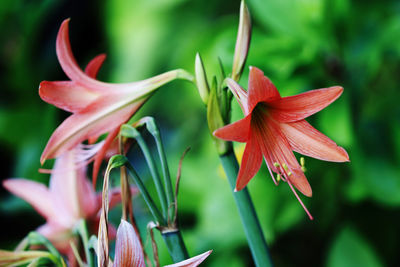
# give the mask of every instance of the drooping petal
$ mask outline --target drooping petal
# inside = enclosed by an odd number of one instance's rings
[[[225,126],[214,131],[213,135],[217,137],[218,138],[229,141],[246,142],[249,136],[250,130],[250,128],[251,114],[244,118],[231,124]]]
[[[117,231],[116,243],[115,250],[115,257],[114,266],[117,267],[130,266],[141,267],[145,267],[143,250],[139,239],[136,235],[135,231],[131,224],[126,221],[122,219]]]
[[[281,122],[292,122],[296,121],[301,120],[321,110],[336,100],[343,92],[343,88],[339,86],[335,86],[327,88],[313,90],[293,96],[285,97],[278,100],[268,102],[268,106],[272,109],[273,115],[275,119]]]
[[[246,116],[249,112],[248,107],[248,95],[246,91],[236,82],[232,79],[230,78],[226,78],[225,80],[229,88],[235,97],[239,104],[239,105]]]
[[[41,159],[42,164],[46,159],[56,157],[66,151],[71,149],[91,136],[102,134],[115,129],[117,127],[129,119],[131,115],[135,113],[148,98],[143,98],[129,101],[124,95],[107,95],[98,99],[83,110],[68,117],[54,132],[47,144],[45,149],[42,154]]]
[[[97,76],[98,72],[100,69],[103,63],[106,58],[106,55],[104,54],[100,54],[91,60],[88,64],[85,69],[85,73],[90,77],[95,79]]]
[[[99,95],[79,85],[74,82],[68,81],[42,81],[39,86],[39,94],[42,100],[59,108],[73,113],[83,109],[84,108],[96,99]]]
[[[292,151],[289,143],[281,131],[278,124],[271,117],[266,114],[261,112],[253,113],[252,128],[256,141],[259,145],[263,155],[269,167],[275,172],[283,175],[290,180],[295,187],[306,196],[311,196],[312,192],[311,188],[303,172]],[[284,163],[288,168],[288,170],[283,169]],[[276,167],[274,163],[278,163],[281,167]]]
[[[261,70],[255,67],[250,67],[250,71],[248,89],[248,111],[251,112],[256,105],[260,102],[266,102],[274,100],[280,99],[280,95],[274,84],[267,78]]]
[[[3,181],[3,186],[9,191],[15,195],[23,199],[29,203],[37,212],[47,219],[54,217],[54,211],[53,204],[51,200],[51,195],[49,191],[45,185],[40,183],[24,179],[8,179]]]
[[[191,258],[178,263],[173,264],[165,266],[163,267],[196,267],[202,263],[212,252],[212,250],[210,250],[206,252]]]
[[[262,161],[262,156],[260,148],[251,131],[250,136],[247,142],[243,156],[240,168],[237,179],[236,186],[236,191],[242,190],[248,183],[257,173],[261,165]]]
[[[336,162],[344,162],[349,161],[349,157],[346,151],[341,147],[337,146],[337,144],[310,125],[307,121],[303,120],[298,121],[290,123],[282,123],[281,126],[282,131],[288,140],[293,150],[304,155],[316,158],[322,160]]]

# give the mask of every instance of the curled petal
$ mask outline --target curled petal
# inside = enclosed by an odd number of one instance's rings
[[[137,236],[135,231],[131,224],[126,221],[122,219],[117,231],[116,243],[115,250],[115,257],[114,266],[126,266],[145,267],[143,250],[139,239]]]
[[[245,142],[248,140],[249,135],[250,131],[250,127],[251,115],[249,115],[244,118],[231,124],[225,126],[221,128],[214,131],[213,135],[221,139],[230,141]]]
[[[323,109],[330,104],[336,100],[343,92],[343,88],[339,86],[332,87],[313,90],[300,94],[293,96],[285,97],[278,100],[268,102],[268,106],[272,108],[273,115],[275,119],[281,122],[292,122],[301,120]]]
[[[73,82],[69,81],[42,81],[39,86],[39,94],[42,100],[59,108],[73,113],[83,109],[84,108],[96,99],[99,95]]]
[[[165,266],[163,267],[196,267],[202,263],[212,252],[212,250],[210,250],[206,252],[199,255],[183,261],[181,262]]]
[[[113,93],[116,89],[120,92],[130,92],[137,90],[138,97],[145,95],[164,84],[174,79],[180,79],[193,80],[193,76],[181,69],[170,71],[148,79],[136,82],[115,84],[110,84],[96,80],[84,73],[79,67],[73,55],[72,50],[70,45],[68,29],[69,19],[65,19],[61,25],[57,36],[56,45],[56,50],[59,62],[66,75],[73,81],[87,88],[96,92],[109,93]]]
[[[53,205],[51,200],[52,198],[50,193],[46,186],[40,183],[24,179],[8,179],[3,181],[3,186],[9,191],[15,195],[23,199],[29,203],[37,212],[47,219],[54,217],[54,212]]]
[[[255,139],[250,137],[246,145],[241,164],[237,179],[235,191],[242,190],[248,183],[257,173],[261,165],[262,161],[262,156],[260,148]]]
[[[322,160],[336,162],[344,162],[349,161],[349,157],[346,151],[341,147],[337,146],[337,144],[317,130],[304,120],[291,123],[282,123],[281,128],[283,132],[288,140],[293,150],[304,155],[316,158]]]
[[[278,91],[275,86],[264,74],[261,70],[255,67],[250,67],[249,83],[248,88],[248,109],[250,113],[256,105],[261,102],[266,102],[274,100],[280,100],[280,95]]]

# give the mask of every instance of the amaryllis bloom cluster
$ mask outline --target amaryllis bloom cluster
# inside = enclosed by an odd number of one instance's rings
[[[311,218],[312,218],[295,191],[293,186],[305,195],[311,197],[312,193],[311,187],[307,180],[301,167],[293,153],[292,150],[304,155],[327,161],[340,162],[350,161],[346,151],[313,127],[304,119],[321,110],[337,99],[341,94],[344,88],[337,86],[309,91],[295,96],[281,97],[277,89],[268,78],[264,76],[263,72],[257,68],[251,66],[247,93],[233,79],[227,79],[227,83],[237,99],[246,117],[236,122],[214,131],[214,135],[219,138],[230,141],[245,142],[246,144],[241,165],[237,179],[236,190],[242,190],[259,170],[263,157],[274,181],[273,172],[277,173],[282,180],[287,182]]]
[[[69,112],[73,113],[54,131],[41,156],[41,163],[50,158],[54,158],[86,140],[96,140],[100,135],[110,132],[99,153],[93,174],[97,174],[100,162],[108,147],[119,131],[120,125],[124,123],[138,110],[157,88],[175,79],[181,78],[189,80],[193,79],[186,71],[179,69],[167,72],[142,81],[128,83],[114,84],[102,82],[95,79],[98,72],[105,58],[104,54],[97,56],[89,63],[84,72],[79,67],[73,55],[70,44],[68,30],[69,18],[62,23],[59,30],[56,43],[57,56],[61,66],[70,81],[44,81],[40,84],[39,91],[40,97],[45,101]]]
[[[126,221],[122,219],[117,231],[115,251],[114,267],[130,266],[135,267],[145,267],[144,255],[140,241],[134,229],[131,224]],[[164,267],[196,267],[201,263],[210,255],[212,251],[211,250],[204,253],[186,260],[173,264]]]
[[[76,167],[76,158],[78,153],[78,149],[74,149],[63,154],[58,157],[53,168],[48,188],[44,184],[24,179],[8,179],[3,182],[3,186],[12,193],[30,203],[34,209],[46,219],[46,223],[37,229],[38,232],[48,238],[61,253],[68,256],[70,264],[74,266],[75,258],[69,242],[77,242],[77,238],[73,233],[74,229],[82,218],[87,221],[90,232],[96,233],[100,217],[99,213],[102,201],[101,194],[96,193],[90,183],[86,176],[86,166]],[[121,201],[120,189],[116,189],[112,191],[110,199],[110,207],[114,206]],[[116,231],[112,225],[109,225],[109,232],[111,238],[115,237]]]

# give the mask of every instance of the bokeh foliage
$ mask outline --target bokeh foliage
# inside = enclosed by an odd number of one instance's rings
[[[400,230],[397,224],[400,218],[400,110],[397,103],[400,98],[400,2],[395,0],[376,1],[346,0],[247,0],[253,20],[253,35],[247,64],[261,68],[284,96],[338,84],[345,88],[343,95],[329,107],[310,118],[310,122],[348,151],[352,162],[344,164],[329,163],[306,158],[307,175],[313,188],[314,197],[305,200],[316,220],[309,220],[286,185],[274,186],[265,167],[249,184],[276,266],[394,266],[399,264]],[[106,52],[108,56],[99,78],[106,81],[123,82],[146,78],[170,69],[183,68],[193,72],[195,52],[201,52],[208,70],[217,72],[219,56],[227,72],[231,69],[238,19],[239,1],[166,0],[96,1],[15,0],[0,2],[0,82],[0,136],[2,171],[1,179],[9,177],[24,177],[47,182],[49,176],[38,173],[40,154],[50,134],[67,114],[41,101],[37,93],[38,83],[43,80],[66,80],[55,55],[55,36],[62,20],[71,16],[70,34],[73,50],[80,65],[84,66],[96,54]],[[160,125],[172,173],[176,173],[180,155],[188,145],[193,148],[184,161],[179,203],[180,220],[185,240],[191,256],[209,249],[215,250],[203,266],[251,266],[251,258],[234,204],[207,129],[205,109],[193,85],[178,81],[162,88],[146,104],[139,114],[154,116]],[[29,231],[41,224],[43,220],[26,204],[1,190],[1,217],[3,225],[0,246],[10,248]],[[135,205],[138,214],[145,216],[147,212],[139,197]],[[233,121],[242,116],[237,104],[233,104]],[[135,166],[143,167],[139,156],[131,152]],[[248,74],[247,67],[240,82],[245,88]],[[169,262],[164,248],[160,241],[163,262]],[[139,220],[142,229],[147,222],[146,216]],[[239,155],[243,148],[239,144],[236,148]]]

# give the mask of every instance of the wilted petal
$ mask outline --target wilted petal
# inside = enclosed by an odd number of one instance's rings
[[[250,67],[249,83],[248,88],[248,109],[250,113],[256,105],[261,102],[265,102],[280,99],[280,95],[274,84],[267,78],[261,70],[255,67]]]
[[[225,126],[221,128],[214,131],[213,135],[221,139],[230,141],[245,142],[248,140],[249,135],[250,131],[250,127],[251,115],[249,115],[244,118],[231,124]]]
[[[127,101],[123,95],[106,95],[106,96],[99,98],[83,110],[68,117],[55,131],[48,142],[46,147],[41,156],[41,164],[47,159],[56,157],[66,151],[71,149],[80,143],[92,136],[98,135],[115,129],[117,127],[127,121],[134,112],[145,102],[147,98],[143,98],[135,101]]]
[[[246,91],[236,82],[232,79],[230,78],[226,78],[225,80],[229,88],[235,97],[239,104],[244,114],[246,115],[249,113],[248,106],[248,95]]]
[[[74,82],[68,81],[42,81],[39,86],[39,94],[42,100],[59,108],[73,113],[83,109],[98,97],[99,95],[89,90],[84,87],[80,86]]]
[[[131,224],[126,221],[122,219],[117,231],[116,243],[115,248],[115,255],[114,266],[117,267],[131,266],[140,267],[145,267],[143,250],[139,239],[137,236],[135,231]]]
[[[23,199],[29,203],[37,212],[47,219],[54,218],[54,212],[52,200],[51,195],[49,191],[46,186],[40,183],[24,179],[9,179],[3,181],[3,186],[9,191],[15,195]]]
[[[282,123],[281,128],[283,132],[288,140],[293,150],[304,155],[316,158],[322,160],[330,161],[335,162],[341,162],[350,161],[347,152],[341,147],[337,146],[337,144],[317,130],[304,120],[295,122],[291,123]]]
[[[210,250],[206,252],[197,256],[191,258],[178,263],[173,264],[165,266],[163,267],[195,267],[199,265],[211,254],[212,250]]]
[[[236,191],[242,190],[248,183],[257,173],[261,165],[262,161],[262,156],[260,148],[255,139],[255,138],[250,137],[246,145],[241,164],[237,179],[236,186]],[[254,133],[249,133],[252,134]]]
[[[323,109],[330,104],[336,100],[343,92],[343,88],[339,86],[335,86],[333,87],[319,89],[308,91],[304,93],[293,96],[285,97],[275,101],[268,102],[268,106],[271,107],[275,119],[281,122],[292,122],[296,121],[301,120]]]

